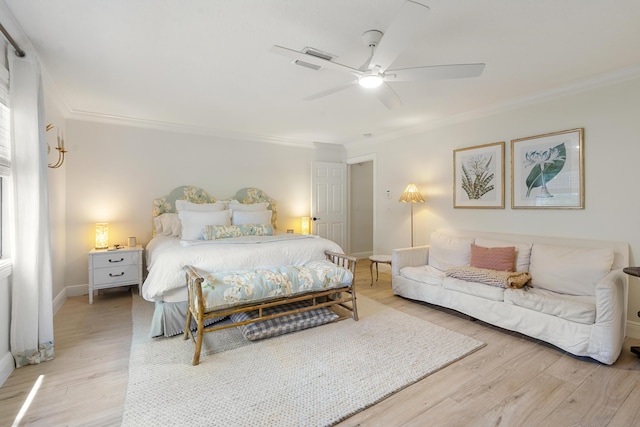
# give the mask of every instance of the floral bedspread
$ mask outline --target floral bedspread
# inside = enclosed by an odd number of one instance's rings
[[[205,301],[205,311],[230,307],[251,302],[258,302],[276,297],[284,297],[309,292],[326,290],[348,286],[352,283],[353,275],[350,271],[327,260],[309,262],[304,265],[279,266],[275,268],[212,273],[198,271],[204,279],[202,286],[203,294]]]

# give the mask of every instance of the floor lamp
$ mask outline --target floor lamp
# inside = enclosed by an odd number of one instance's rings
[[[415,184],[411,181],[399,198],[399,202],[407,203],[411,203],[411,247],[415,246],[414,245],[413,238],[413,203],[423,203],[425,202],[421,194],[418,190]]]

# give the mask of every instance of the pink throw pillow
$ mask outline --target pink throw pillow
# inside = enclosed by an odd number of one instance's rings
[[[488,248],[471,244],[471,252],[470,265],[477,268],[482,268],[500,271],[514,271],[515,259],[515,247],[500,247]]]

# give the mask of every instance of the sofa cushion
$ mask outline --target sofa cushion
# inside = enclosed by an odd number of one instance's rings
[[[452,236],[439,232],[435,232],[431,234],[428,264],[429,265],[443,271],[452,266],[469,265],[471,252],[471,244],[474,243],[474,238],[468,238]]]
[[[473,267],[501,271],[514,271],[515,265],[515,246],[490,248],[471,244],[471,250],[470,265]]]
[[[442,283],[442,287],[446,289],[455,291],[478,297],[496,301],[503,301],[503,297],[505,288],[488,285],[482,283],[466,281],[451,277],[445,277]]]
[[[418,282],[427,284],[435,286],[442,286],[442,281],[445,276],[445,272],[437,269],[431,266],[425,265],[424,266],[410,267],[405,267],[400,270],[400,275],[404,277]]]
[[[595,286],[610,272],[614,257],[612,248],[584,248],[537,244],[532,246],[530,269],[532,286],[569,295],[595,295]]]
[[[595,297],[591,296],[579,296],[560,294],[548,290],[536,288],[525,288],[523,289],[507,289],[504,294],[504,301],[518,306],[547,314],[575,322],[590,325],[595,323],[596,315],[596,310]]]
[[[490,248],[497,247],[505,247],[514,246],[516,254],[515,263],[515,271],[529,271],[530,258],[532,245],[528,243],[518,243],[482,238],[478,238],[474,241],[476,245]]]

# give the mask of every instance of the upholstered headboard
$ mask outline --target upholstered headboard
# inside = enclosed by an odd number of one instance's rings
[[[271,222],[275,230],[277,227],[277,205],[275,200],[270,197],[262,190],[255,188],[244,188],[240,190],[232,197],[221,199],[216,199],[208,194],[205,190],[195,186],[180,186],[171,191],[167,196],[153,200],[152,217],[155,218],[164,213],[176,213],[175,200],[186,200],[193,203],[213,203],[217,201],[230,201],[235,199],[241,203],[246,204],[268,202],[267,208],[272,211]],[[155,225],[153,232],[155,236]]]

